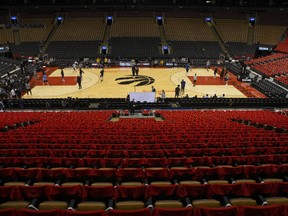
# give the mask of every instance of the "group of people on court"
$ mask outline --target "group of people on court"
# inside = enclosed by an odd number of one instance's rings
[[[77,81],[77,82],[79,89],[82,89],[82,85],[83,75],[84,72],[80,67],[79,74],[76,79]],[[104,68],[105,67],[101,68],[99,78],[100,76],[100,82],[102,82],[104,78]]]
[[[77,82],[79,90],[80,89],[82,89],[82,86],[83,74],[85,74],[85,73],[81,67],[79,69],[79,74],[76,78],[76,82]],[[49,85],[46,73],[44,69],[42,75],[43,85]],[[60,73],[61,74],[61,78],[62,82],[65,82],[65,77],[64,70],[62,67]],[[104,77],[104,68],[101,68],[100,73],[100,82],[102,82]],[[77,72],[77,68],[78,64],[76,61],[72,66],[73,72]],[[28,86],[27,89],[27,94],[28,92],[29,91],[30,94],[33,94],[28,89]]]
[[[185,91],[186,82],[183,78],[179,85],[176,86],[174,92],[175,90],[175,96],[173,97],[177,98],[181,95],[184,95]],[[228,81],[230,78],[227,70],[225,66],[223,66],[220,75],[220,79],[225,81],[226,85],[228,85]],[[186,74],[187,75],[189,71],[193,70],[192,69],[191,65],[188,62],[185,66]],[[193,77],[193,87],[195,87],[198,79],[197,73],[195,73]],[[208,72],[211,66],[210,60],[207,60],[206,65],[206,69]],[[214,77],[215,79],[218,72],[218,68],[216,67],[215,66],[214,73]],[[188,95],[187,93],[185,97],[188,97]],[[163,90],[161,91],[165,93],[165,91]],[[223,94],[223,98],[224,96],[226,94]]]

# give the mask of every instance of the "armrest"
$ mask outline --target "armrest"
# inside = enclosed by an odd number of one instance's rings
[[[184,202],[185,206],[188,207],[192,207],[192,205],[191,201],[189,197],[185,197]]]
[[[112,208],[113,210],[114,206],[114,200],[113,199],[109,199],[108,202],[108,208]]]
[[[76,199],[72,199],[69,204],[68,209],[69,210],[74,210],[76,205]]]
[[[88,186],[89,184],[90,186],[90,181],[89,180],[85,180],[84,185]]]
[[[146,204],[147,208],[148,208],[152,211],[154,209],[152,197],[150,197],[146,200]]]
[[[28,208],[36,210],[40,210],[35,206],[37,206],[38,200],[37,199],[33,199],[28,206]]]
[[[224,196],[222,197],[223,201],[225,207],[230,207],[231,205],[231,204],[227,196]]]

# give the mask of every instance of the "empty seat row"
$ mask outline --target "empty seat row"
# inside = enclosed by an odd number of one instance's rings
[[[276,154],[274,155],[259,155],[237,156],[201,156],[181,157],[173,156],[166,158],[167,157],[136,158],[137,157],[126,158],[116,157],[106,158],[96,157],[86,158],[74,157],[70,158],[60,157],[44,157],[46,156],[38,157],[0,157],[1,167],[62,167],[79,167],[83,166],[90,167],[110,167],[114,168],[121,167],[163,167],[170,166],[168,167],[179,166],[193,167],[198,166],[205,166],[212,167],[220,165],[238,166],[239,165],[252,165],[275,164],[283,164],[287,163],[287,154],[280,155]]]
[[[145,186],[107,186],[103,185],[99,186],[80,186],[78,185],[70,186],[6,186],[0,187],[1,195],[0,209],[7,209],[11,208],[18,209],[30,207],[30,208],[42,210],[61,209],[74,209],[79,211],[106,210],[112,209],[121,210],[132,210],[148,208],[161,208],[172,209],[208,207],[218,208],[222,206],[252,206],[263,205],[284,204],[288,203],[287,193],[288,183],[265,183],[261,184],[247,183],[229,185],[225,184],[181,185],[162,185],[164,184]]]
[[[125,182],[138,182],[140,184],[149,184],[154,181],[160,181],[164,180],[172,183],[184,181],[191,181],[201,183],[209,183],[209,180],[215,180],[223,183],[234,183],[248,180],[248,182],[275,182],[288,181],[288,165],[286,165],[244,166],[240,166],[234,167],[225,165],[211,168],[203,166],[191,168],[183,167],[171,167],[170,169],[163,167],[131,168],[98,168],[80,167],[76,168],[52,167],[52,169],[32,167],[27,169],[19,168],[0,168],[0,184],[11,184],[30,185],[35,183],[50,182],[49,184],[57,184],[59,185],[63,183],[78,182],[82,184],[91,184],[95,182],[107,181],[115,185]]]
[[[238,156],[261,155],[271,155],[271,158],[273,158],[273,154],[288,154],[288,146],[279,147],[275,147],[253,148],[254,147],[246,148],[209,148],[181,148],[180,145],[177,149],[177,145],[172,144],[169,147],[169,144],[163,145],[163,147],[167,146],[168,148],[160,149],[161,144],[156,144],[144,145],[145,151],[140,149],[144,147],[140,144],[138,149],[136,144],[132,147],[126,150],[124,149],[126,145],[117,144],[115,145],[108,145],[103,144],[101,149],[97,150],[93,149],[82,149],[81,146],[76,146],[75,144],[76,149],[69,149],[75,147],[72,144],[67,146],[64,144],[60,145],[61,146],[58,150],[59,145],[47,145],[52,148],[50,149],[46,147],[37,149],[29,148],[24,146],[9,144],[11,145],[5,145],[0,145],[1,152],[0,153],[0,157],[47,157],[64,157],[71,158],[69,157],[92,158],[102,158],[106,157],[111,158],[136,158],[167,157],[174,157],[207,156],[211,156],[213,161],[213,156]],[[116,149],[108,149],[112,147]],[[152,150],[146,150],[148,149],[154,149]]]
[[[202,216],[213,215],[232,216],[230,215],[236,216],[261,215],[278,215],[287,216],[288,208],[287,210],[287,205],[273,205],[269,206],[237,206],[226,208],[228,207],[213,208],[209,207],[189,208],[173,209],[159,208],[155,208],[151,213],[150,209],[124,210],[117,210],[113,209],[108,211],[100,210],[85,212],[81,211],[65,210],[53,209],[55,210],[40,210],[22,209],[18,210],[12,209],[8,209],[0,210],[0,214],[4,216],[61,216],[136,216],[172,216],[176,215],[187,216]]]

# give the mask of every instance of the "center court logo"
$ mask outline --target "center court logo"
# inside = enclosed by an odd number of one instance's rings
[[[134,84],[134,86],[142,86],[149,85],[155,82],[154,78],[153,78],[149,76],[141,75],[134,77],[131,75],[126,75],[128,76],[117,78],[115,80],[116,82],[121,85],[127,85]]]

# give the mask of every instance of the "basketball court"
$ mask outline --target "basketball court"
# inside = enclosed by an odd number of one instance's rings
[[[70,97],[77,98],[125,98],[129,92],[150,92],[153,85],[156,89],[157,97],[161,97],[161,91],[165,89],[166,97],[174,97],[175,87],[184,79],[186,83],[185,93],[181,97],[188,95],[190,97],[203,97],[208,93],[209,97],[215,94],[219,97],[225,94],[225,97],[239,98],[254,97],[266,97],[246,83],[238,82],[235,76],[229,73],[230,77],[228,85],[222,80],[221,81],[218,73],[214,79],[213,68],[208,71],[204,68],[194,68],[186,74],[185,68],[140,68],[138,76],[133,77],[131,67],[107,67],[105,70],[103,83],[99,80],[100,68],[82,68],[84,72],[82,82],[82,89],[79,89],[75,79],[79,74],[79,68],[76,72],[71,68],[64,68],[65,77],[62,81],[61,74],[61,70],[57,68],[48,68],[46,71],[48,78],[49,85],[43,85],[41,73],[31,80],[32,91],[33,95],[24,94],[23,98],[65,98]],[[196,72],[197,80],[195,88],[193,85],[193,78]]]

